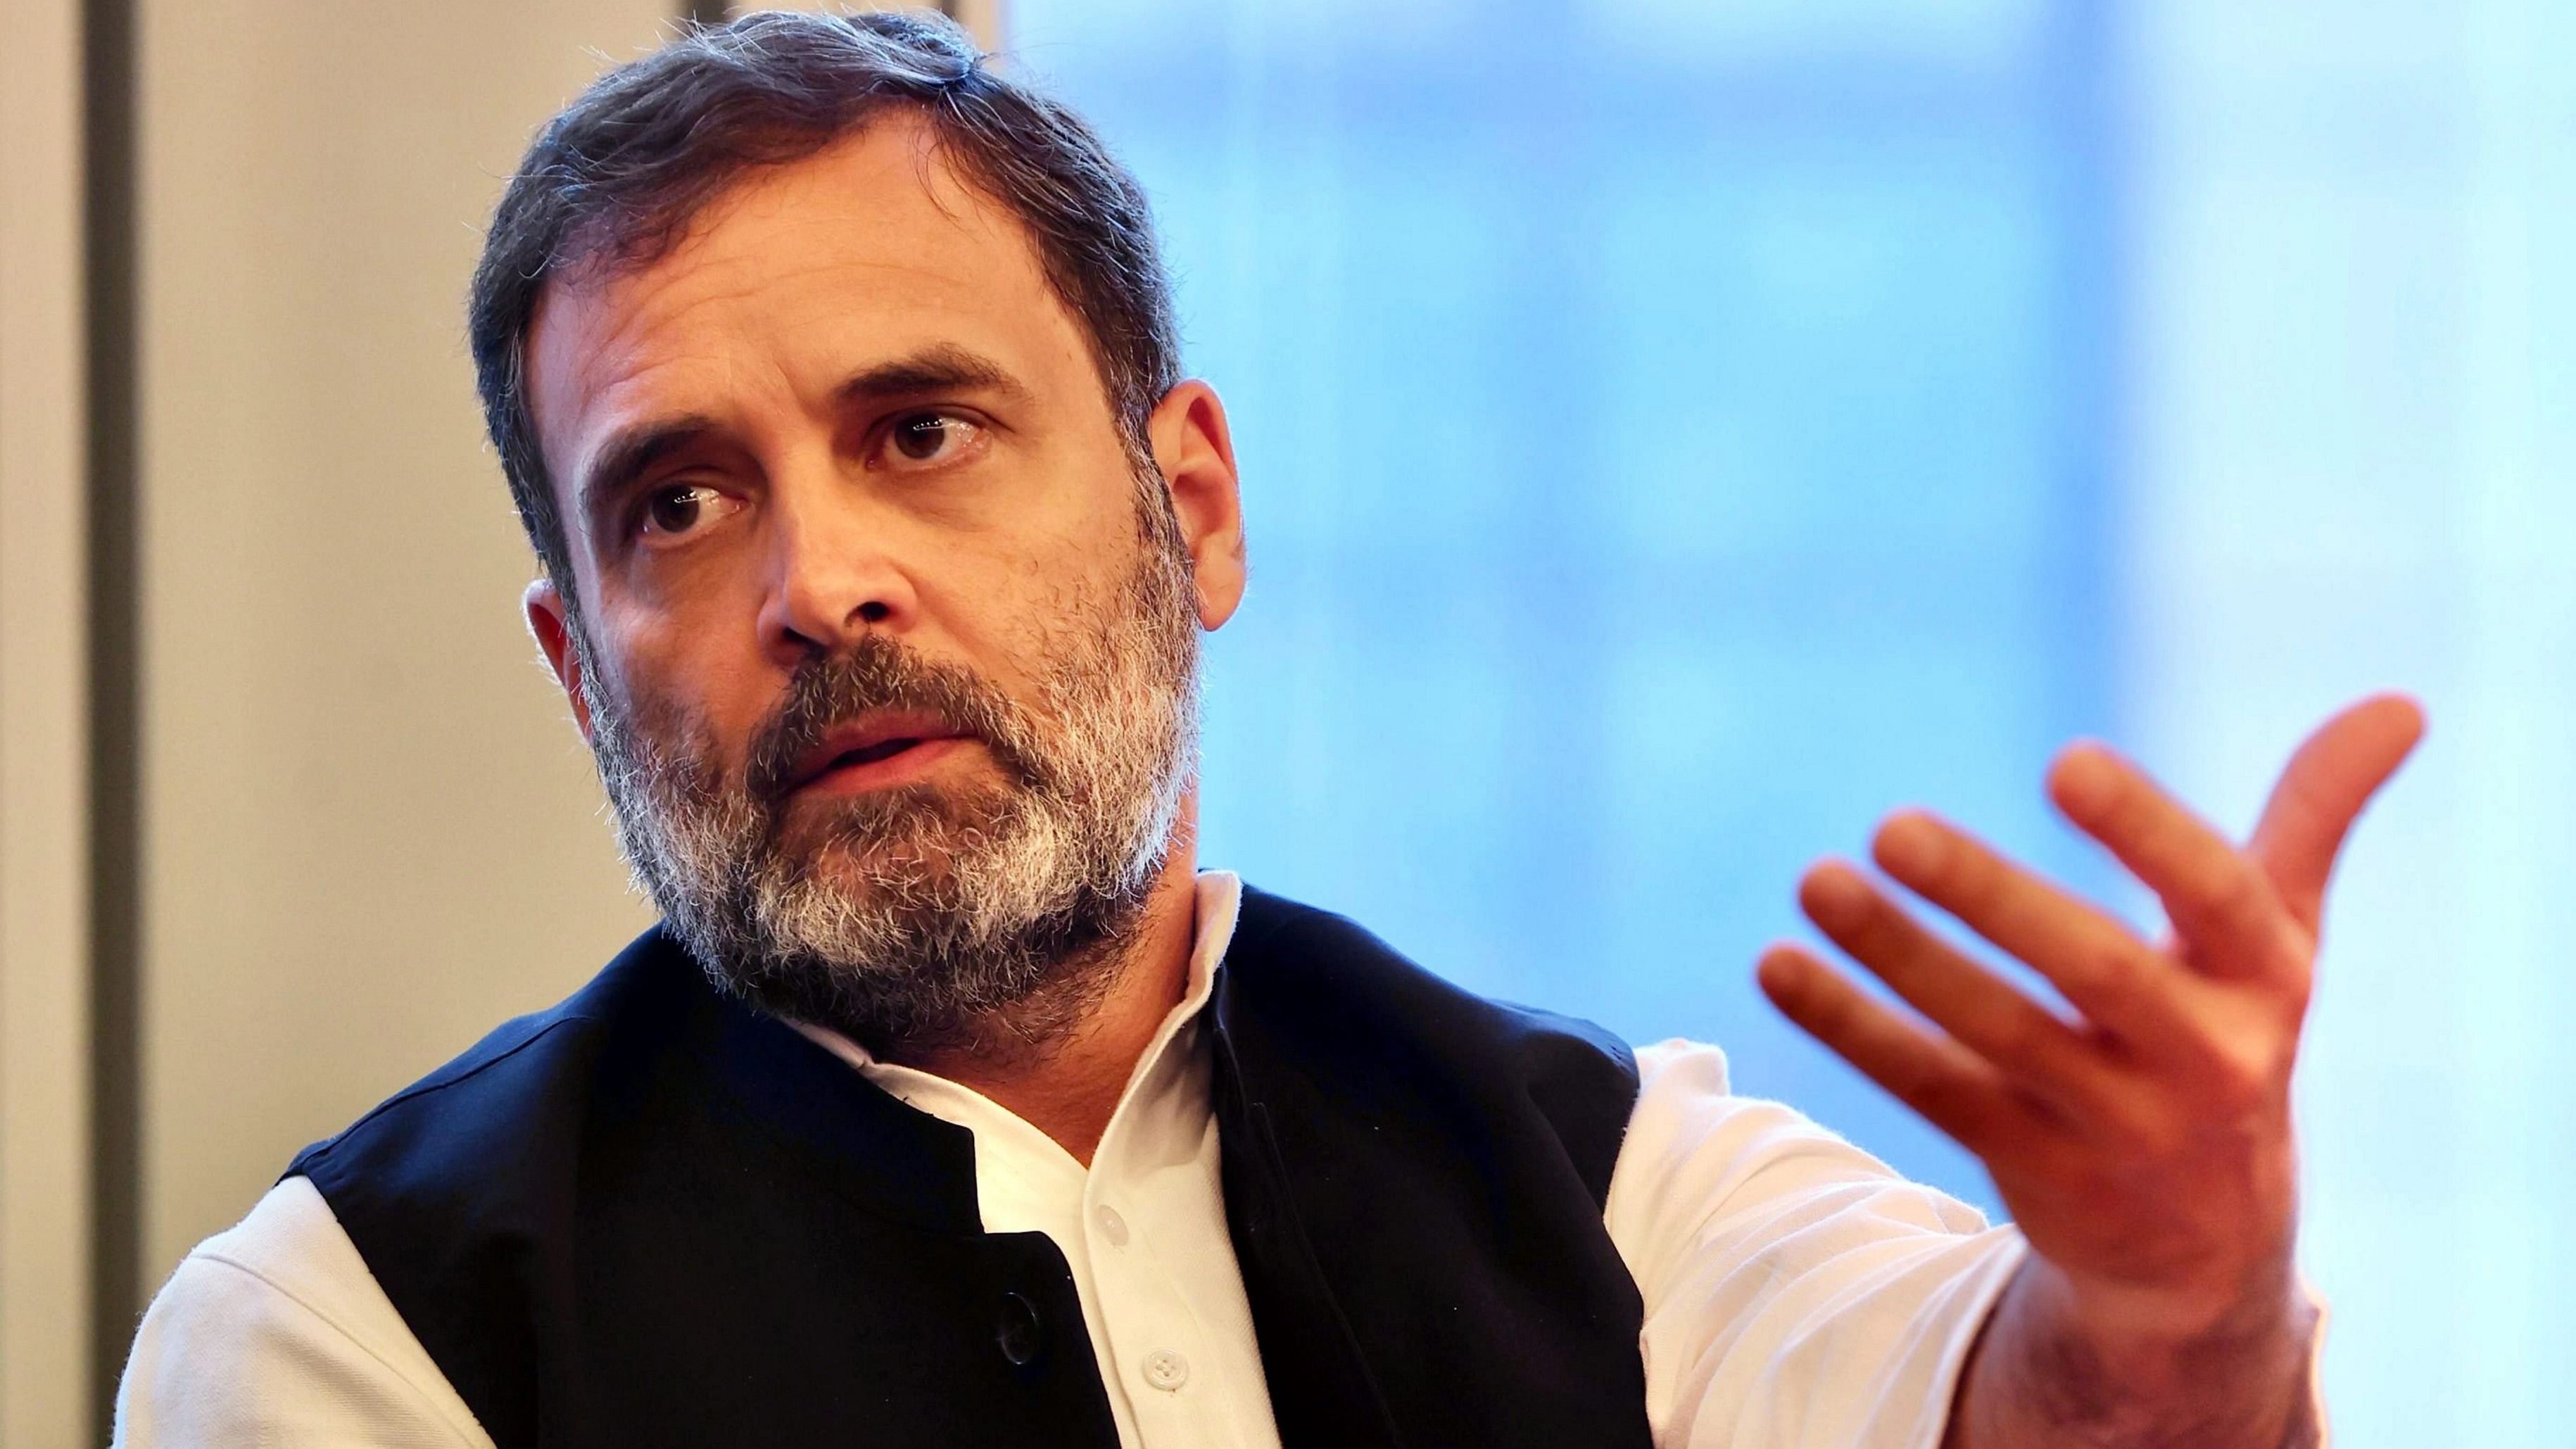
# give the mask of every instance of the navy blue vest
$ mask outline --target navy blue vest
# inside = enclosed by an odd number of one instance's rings
[[[293,1163],[321,1192],[404,1319],[498,1445],[1116,1445],[1116,1434],[1067,1262],[1046,1236],[981,1231],[970,1132],[907,1107],[798,1033],[731,1000],[657,927],[558,1008],[515,1021]],[[1278,1425],[1288,1449],[1418,1446],[1647,1446],[1638,1294],[1602,1224],[1602,1203],[1638,1085],[1633,1057],[1596,1027],[1478,999],[1427,974],[1349,921],[1249,889],[1209,1007],[1225,1202]]]

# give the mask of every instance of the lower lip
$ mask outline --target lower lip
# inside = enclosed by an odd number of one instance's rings
[[[811,779],[794,792],[800,796],[849,796],[911,783],[925,776],[936,764],[970,744],[965,737],[941,737],[924,740],[892,755],[862,763],[841,765]]]

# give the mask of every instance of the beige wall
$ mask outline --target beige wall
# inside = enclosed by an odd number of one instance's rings
[[[83,463],[78,11],[75,0],[11,0],[0,58],[0,1446],[47,1449],[81,1442],[88,1425],[87,1011]]]
[[[483,218],[530,131],[604,64],[654,40],[669,9],[659,0],[466,0],[357,7],[325,0],[140,0],[142,618],[144,657],[143,1283],[155,1286],[191,1243],[239,1218],[303,1143],[332,1132],[508,1015],[546,1005],[587,977],[647,919],[625,892],[588,762],[517,615],[531,564],[478,425],[460,306]]]

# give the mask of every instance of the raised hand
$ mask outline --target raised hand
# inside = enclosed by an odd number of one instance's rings
[[[1928,1027],[1885,1005],[1799,946],[1772,947],[1758,967],[1763,990],[1799,1025],[1979,1156],[2047,1272],[2022,1298],[2045,1298],[2051,1326],[2104,1353],[2254,1334],[2290,1320],[2296,1169],[2288,1087],[2311,987],[2324,892],[2349,825],[2421,737],[2423,717],[2411,700],[2385,695],[2354,705],[2325,724],[2293,755],[2248,845],[2236,847],[2105,747],[2075,745],[2048,772],[2051,800],[2160,898],[2173,929],[2156,943],[1927,813],[1899,812],[1878,830],[1872,856],[1889,877],[2041,974],[2075,1010],[2071,1018],[2035,1001],[1930,930],[1852,865],[1825,861],[1802,880],[1801,905],[1823,933],[1920,1013]]]

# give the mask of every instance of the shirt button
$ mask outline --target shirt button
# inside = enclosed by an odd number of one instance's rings
[[[1102,1204],[1095,1209],[1095,1219],[1099,1232],[1113,1247],[1124,1247],[1128,1241],[1128,1228],[1121,1215],[1108,1205]]]
[[[1167,1392],[1175,1392],[1185,1384],[1190,1373],[1186,1360],[1179,1354],[1168,1349],[1154,1351],[1146,1357],[1142,1365],[1144,1379],[1153,1388]]]

